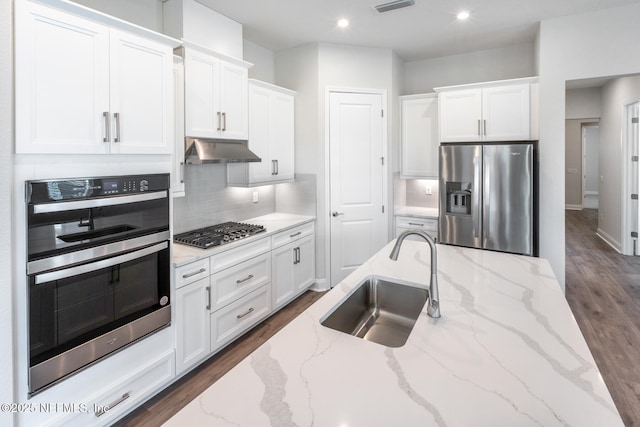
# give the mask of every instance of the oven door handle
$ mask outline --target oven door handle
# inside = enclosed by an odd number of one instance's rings
[[[51,272],[39,274],[35,276],[35,284],[37,285],[63,279],[70,277],[95,271],[113,266],[137,259],[163,250],[168,248],[169,245],[167,241],[132,252],[112,257],[99,261],[59,270]]]
[[[168,197],[168,191],[164,190],[154,192],[144,193],[133,195],[106,197],[94,199],[38,204],[34,204],[34,214],[38,214],[60,212],[75,210],[119,205],[154,200]]]

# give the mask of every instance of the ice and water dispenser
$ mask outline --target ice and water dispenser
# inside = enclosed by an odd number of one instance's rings
[[[445,212],[448,214],[452,214],[471,215],[471,204],[472,186],[470,182],[446,182],[446,208]]]

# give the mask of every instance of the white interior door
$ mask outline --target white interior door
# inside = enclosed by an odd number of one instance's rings
[[[582,130],[583,134],[582,145],[582,156],[583,154],[582,165],[583,179],[582,184],[583,208],[590,209],[598,209],[599,203],[599,153],[600,133],[598,125],[583,125]]]
[[[330,144],[330,201],[331,215],[330,236],[331,282],[332,286],[338,283],[381,248],[386,243],[386,215],[383,204],[383,178],[384,172],[382,98],[382,94],[330,92],[329,126]]]

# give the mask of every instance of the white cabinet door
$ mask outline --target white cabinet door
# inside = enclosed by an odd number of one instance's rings
[[[294,249],[297,249],[297,262],[294,262],[294,284],[296,294],[298,294],[309,288],[315,281],[315,241],[314,236],[308,236],[297,241]]]
[[[409,178],[432,178],[437,179],[439,174],[438,167],[438,151],[439,143],[438,120],[438,99],[436,94],[425,94],[427,95],[401,97],[401,176]]]
[[[440,142],[469,142],[482,140],[482,93],[481,89],[470,89],[468,90],[458,90],[447,92],[442,92],[439,96],[440,124]]]
[[[192,50],[186,50],[185,57],[185,136],[218,138],[221,126],[221,118],[219,112],[219,72],[219,59],[212,56]]]
[[[296,244],[294,242],[273,250],[272,253],[272,285],[273,289],[272,293],[273,309],[276,310],[283,306],[287,302],[293,298],[296,289],[294,281],[294,264],[296,260]]]
[[[185,58],[185,131],[187,136],[244,140],[248,139],[248,72],[246,67],[230,63],[205,52],[192,49],[186,49]]]
[[[174,113],[172,49],[168,46],[117,30],[111,29],[110,53],[110,109],[112,116],[112,153],[143,154],[171,154],[173,150],[173,135]]]
[[[243,67],[228,63],[220,60],[220,110],[222,117],[221,136],[226,139],[245,140],[248,138],[248,100],[247,96],[248,88],[248,70]]]
[[[15,67],[16,83],[16,153],[107,153],[110,145],[103,142],[107,131],[106,124],[109,112],[109,31],[108,27],[30,2],[16,2]]]
[[[519,85],[491,87],[483,89],[482,101],[483,119],[483,139],[489,141],[505,141],[526,140],[530,139],[530,84],[521,84]]]
[[[278,93],[274,93],[272,99],[272,111],[273,109],[271,155],[272,159],[276,161],[274,179],[276,181],[290,180],[294,179],[294,96]]]
[[[277,248],[272,251],[272,283],[273,289],[272,294],[274,311],[279,309],[313,284],[315,280],[315,240],[313,235],[308,235],[281,247]]]
[[[249,83],[249,148],[261,158],[261,162],[227,164],[228,185],[245,186],[255,186],[278,182],[294,180],[294,115],[295,99],[292,91],[259,81],[253,80]]]
[[[194,366],[210,354],[210,297],[209,276],[195,282],[177,289],[175,293],[176,299],[176,373],[178,374]]]
[[[249,147],[257,156],[261,158],[261,162],[241,165],[232,165],[230,166],[244,169],[248,167],[249,178],[249,182],[255,183],[260,182],[268,182],[272,180],[273,167],[271,156],[271,95],[270,91],[264,88],[251,85],[249,89],[249,136]]]

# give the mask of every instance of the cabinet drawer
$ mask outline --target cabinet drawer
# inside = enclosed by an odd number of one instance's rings
[[[176,289],[188,284],[209,276],[209,258],[204,258],[204,259],[185,265],[175,268],[175,285]]]
[[[438,223],[438,219],[431,219],[411,217],[396,217],[396,227],[401,228],[412,229],[410,228],[419,229],[430,231],[437,231]]]
[[[271,243],[270,238],[266,237],[261,239],[253,241],[239,247],[225,251],[215,255],[210,258],[210,268],[211,274],[250,259],[267,252],[271,250]]]
[[[298,239],[306,236],[314,234],[314,223],[310,222],[281,232],[273,235],[272,238],[272,245],[274,249],[281,246]]]
[[[77,426],[94,426],[109,425],[139,405],[164,386],[174,377],[175,353],[171,350],[122,382],[109,388],[109,391],[87,401],[86,410],[81,414],[66,419],[61,423],[52,425]]]
[[[215,312],[211,316],[211,347],[213,352],[218,349],[228,342],[232,340],[267,316],[271,313],[271,287],[266,285]]]
[[[269,253],[265,253],[257,257],[226,269],[212,275],[211,278],[212,303],[211,311],[215,311],[239,298],[264,285],[271,281],[271,262]]]

